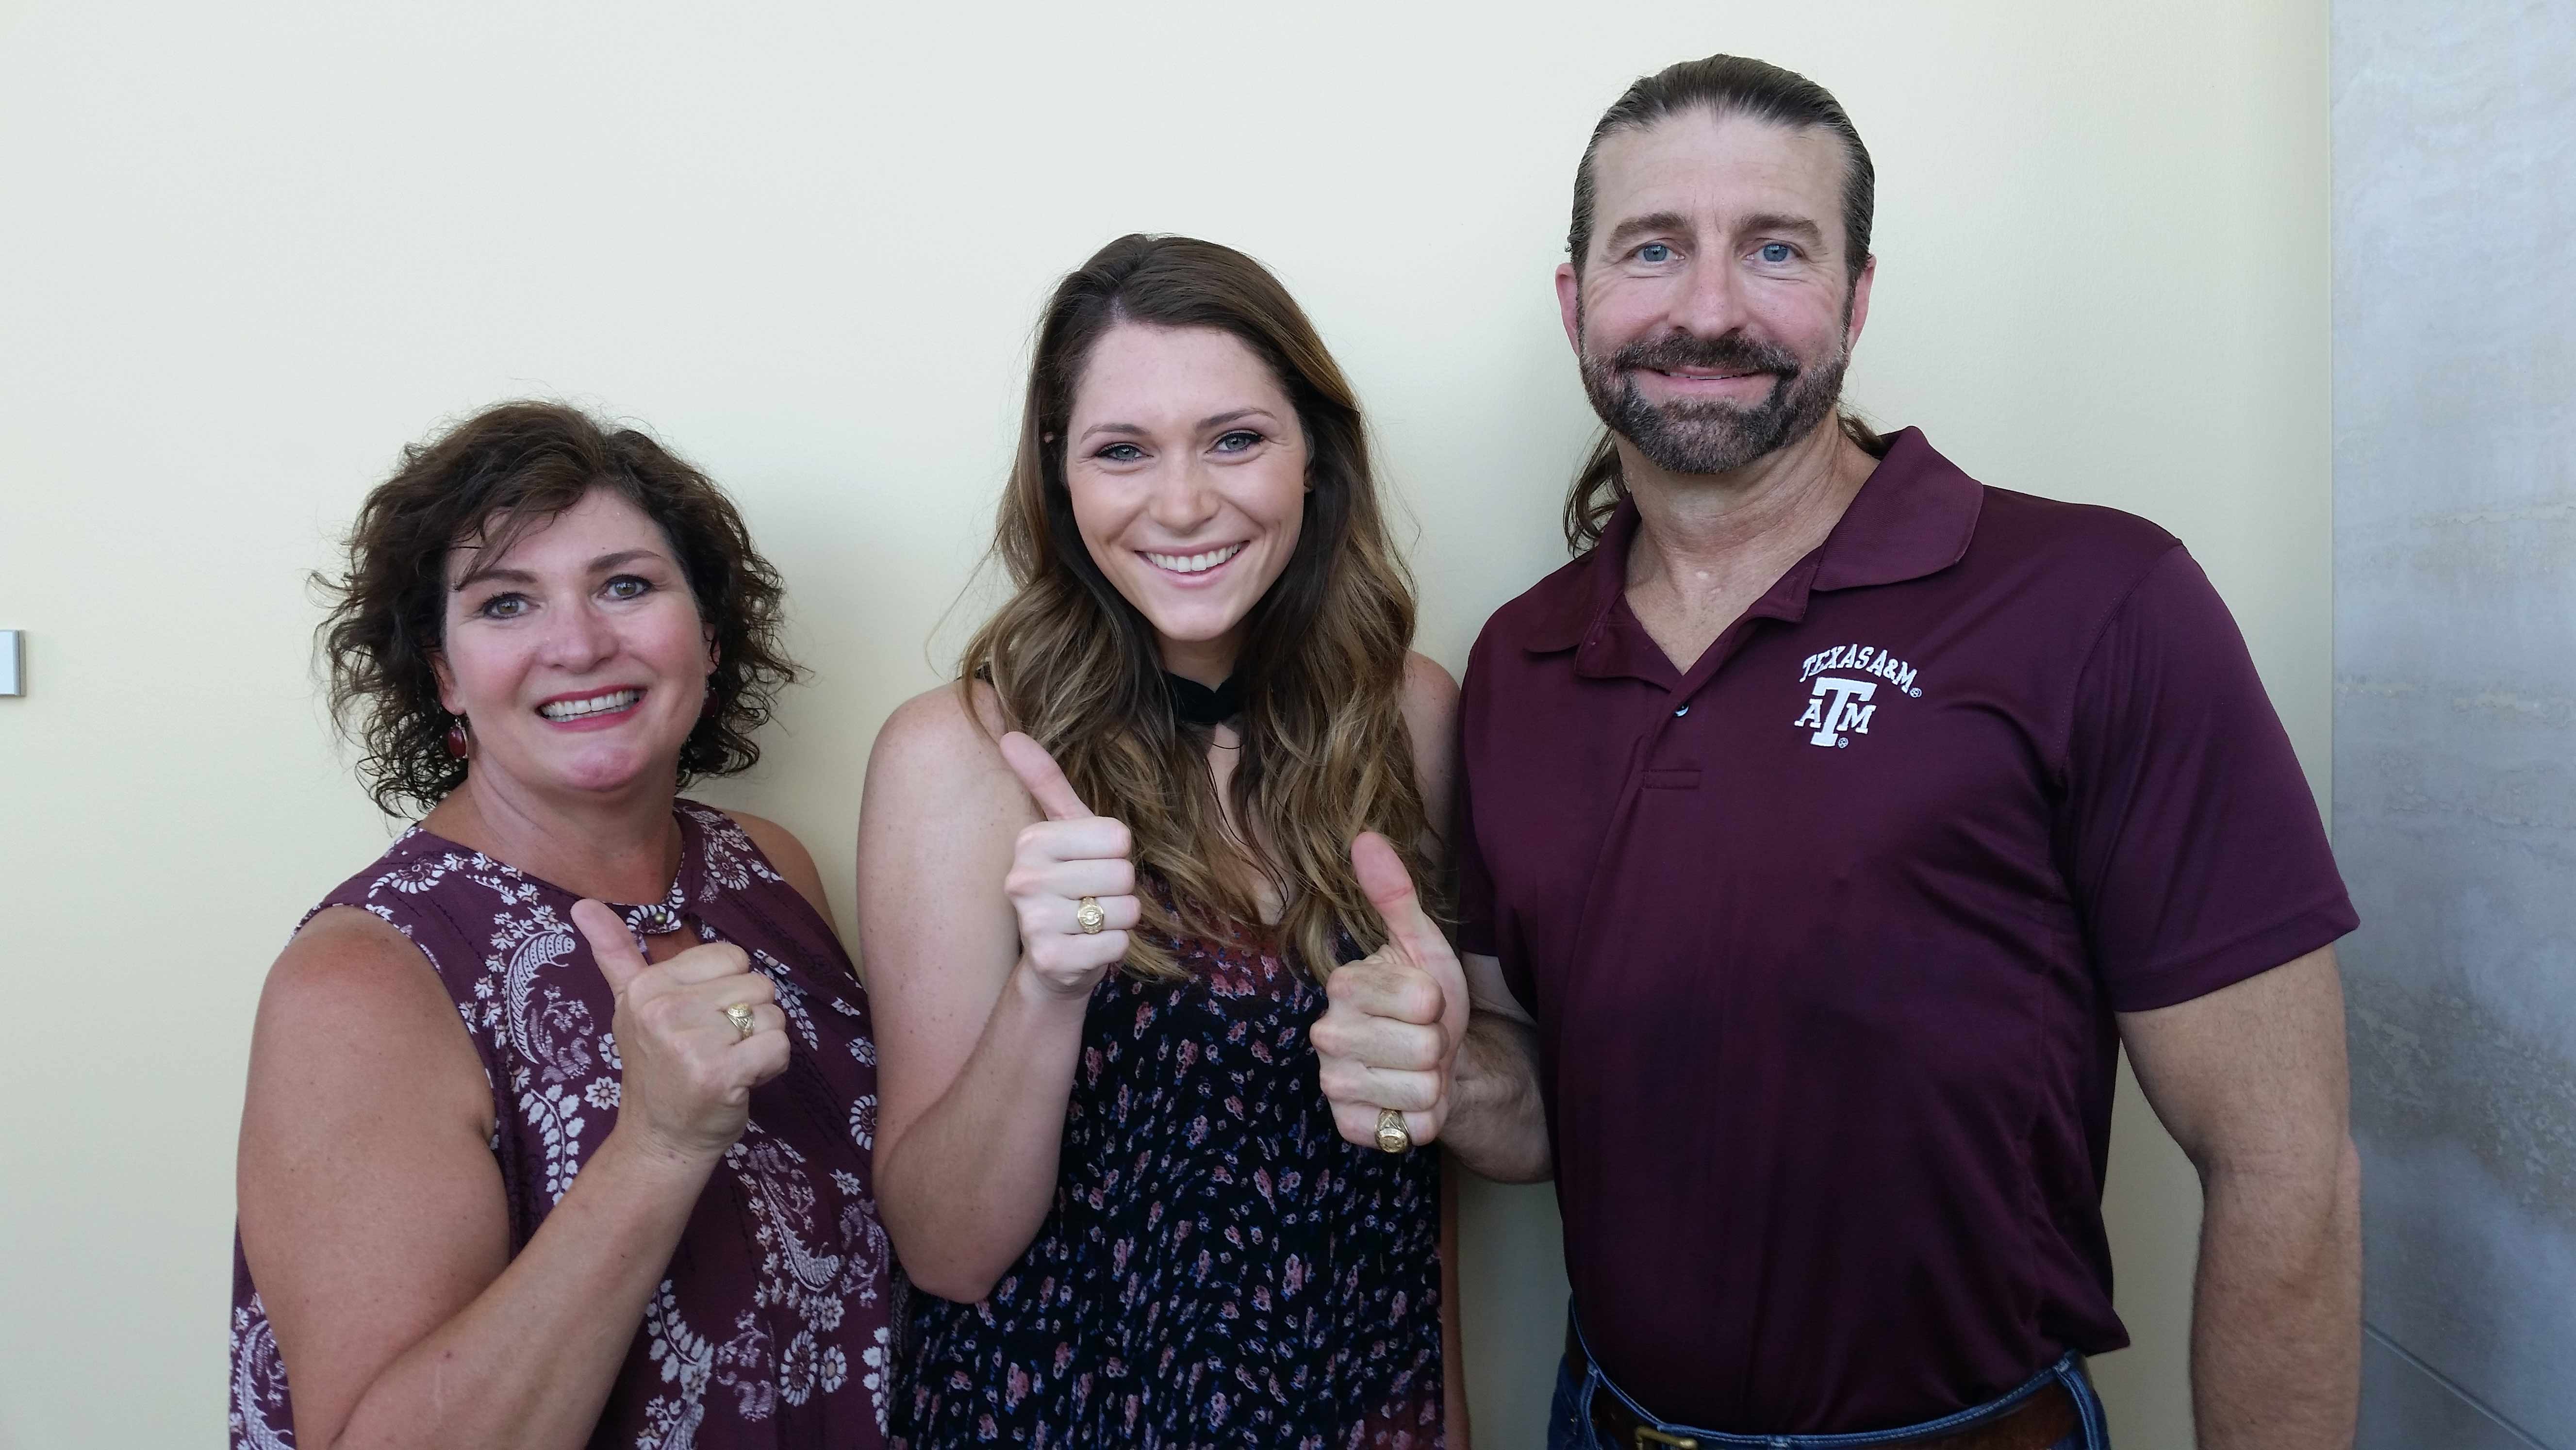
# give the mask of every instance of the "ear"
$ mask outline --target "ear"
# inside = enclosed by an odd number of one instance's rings
[[[454,679],[442,651],[433,651],[427,657],[434,674],[441,708],[451,715],[463,715],[467,713],[457,695]]]
[[[1856,346],[1865,325],[1874,278],[1876,260],[1874,254],[1865,259],[1863,268],[1854,282],[1846,330],[1846,353]]]
[[[703,627],[702,632],[707,658],[707,669],[710,676],[721,666],[722,658],[721,651],[719,647],[716,627],[712,624],[708,624]]]
[[[1563,325],[1568,341],[1579,358],[1582,353],[1581,324],[1580,278],[1572,262],[1558,264],[1555,273],[1555,282]]]

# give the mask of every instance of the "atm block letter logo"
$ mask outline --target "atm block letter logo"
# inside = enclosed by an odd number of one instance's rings
[[[1869,703],[1878,688],[1876,682],[1827,677],[1817,679],[1804,712],[1793,723],[1798,727],[1811,730],[1809,744],[1829,748],[1847,746],[1849,733],[1867,734],[1877,706]]]

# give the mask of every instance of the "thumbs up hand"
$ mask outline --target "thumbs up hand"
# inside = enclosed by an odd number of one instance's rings
[[[1356,837],[1350,850],[1355,874],[1388,928],[1388,942],[1371,956],[1337,967],[1326,980],[1328,1007],[1308,1033],[1318,1056],[1320,1081],[1341,1135],[1353,1143],[1377,1147],[1381,1110],[1399,1110],[1413,1144],[1435,1141],[1446,1118],[1454,1054],[1466,1031],[1470,1005],[1463,971],[1449,943],[1422,908],[1409,872],[1391,843],[1373,831]]]
[[[617,995],[613,1029],[623,1065],[617,1131],[642,1133],[651,1145],[682,1161],[712,1163],[739,1137],[747,1121],[751,1090],[785,1071],[790,1047],[771,979],[751,969],[746,953],[728,942],[694,946],[659,964],[648,963],[622,919],[599,902],[584,899],[572,908],[572,922],[589,944],[597,967]],[[727,1013],[737,1005],[749,1010],[748,1034]]]
[[[1122,822],[1093,815],[1079,798],[1052,756],[1030,737],[1015,730],[1000,739],[1002,755],[1046,818],[1021,830],[1004,884],[1018,921],[1024,961],[1044,988],[1065,996],[1087,995],[1108,967],[1126,956],[1129,932],[1140,919],[1130,831]]]

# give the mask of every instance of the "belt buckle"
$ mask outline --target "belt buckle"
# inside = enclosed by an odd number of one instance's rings
[[[1674,1450],[1698,1450],[1699,1442],[1693,1437],[1673,1435],[1648,1426],[1638,1425],[1632,1431],[1633,1444],[1640,1450],[1650,1445],[1670,1447]]]

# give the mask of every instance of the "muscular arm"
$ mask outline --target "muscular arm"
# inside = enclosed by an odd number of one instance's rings
[[[292,1384],[299,1446],[474,1446],[572,1449],[586,1443],[711,1164],[641,1149],[634,1134],[611,1133],[522,1253],[510,1259],[507,1199],[488,1141],[493,1126],[490,1088],[453,1005],[418,951],[390,925],[351,909],[319,915],[283,954],[262,993],[237,1170],[241,1235]]]
[[[987,731],[949,687],[907,702],[881,731],[869,764],[858,842],[858,913],[879,1051],[880,1114],[875,1179],[883,1219],[906,1271],[925,1291],[962,1302],[978,1301],[1034,1238],[1050,1206],[1088,997],[1052,991],[1022,961],[1020,932],[1004,887],[1017,835],[1039,817]]]
[[[2203,1180],[2204,1214],[2195,1295],[2191,1364],[2198,1441],[2203,1450],[2348,1450],[2355,1432],[2359,1350],[2359,1166],[2348,1132],[2348,1084],[2341,996],[2333,952],[2329,947],[2191,1002],[2119,1017],[2119,1026],[2142,1089]]]

